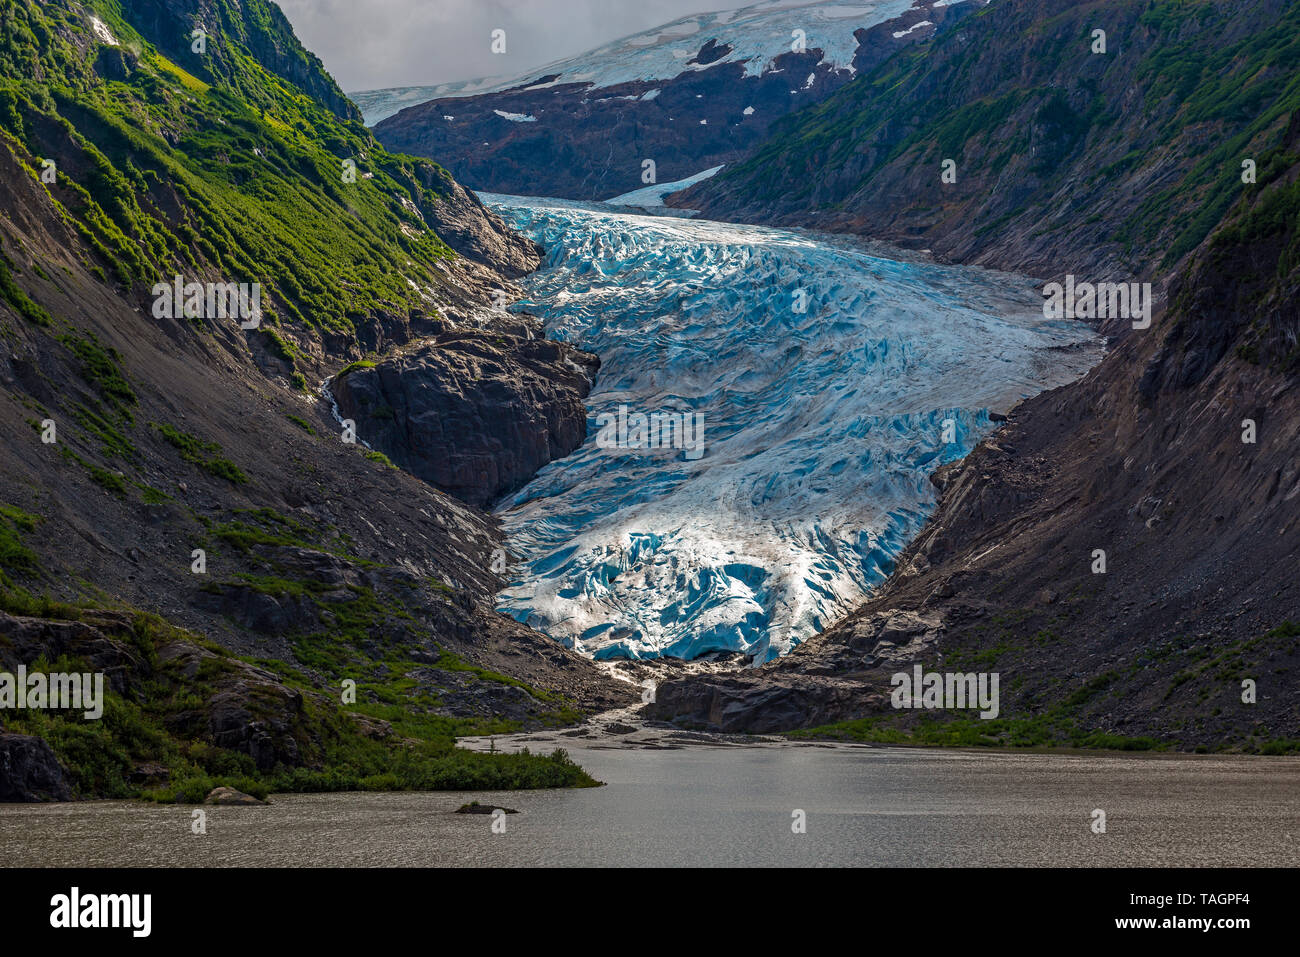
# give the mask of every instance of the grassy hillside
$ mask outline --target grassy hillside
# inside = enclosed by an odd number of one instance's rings
[[[1245,189],[1242,161],[1252,159],[1261,185],[1293,161],[1280,147],[1291,115],[1300,107],[1300,7],[1280,0],[1227,4],[1211,0],[1150,0],[1080,4],[1059,0],[997,0],[925,43],[902,51],[815,107],[786,117],[753,156],[681,196],[679,204],[734,218],[813,223],[933,248],[940,255],[1048,274],[1080,267],[1151,276],[1165,272],[1204,241]],[[941,182],[941,163],[955,161],[956,183]],[[1095,30],[1105,30],[1106,53],[1093,52]]]
[[[58,712],[0,711],[0,747],[31,734],[49,743],[71,794],[196,799],[217,782],[261,793],[269,789],[540,787],[593,783],[564,757],[474,755],[455,750],[454,736],[556,724],[609,700],[596,669],[492,610],[491,556],[501,542],[494,522],[392,467],[360,444],[346,444],[317,384],[363,354],[378,355],[432,328],[444,307],[473,307],[536,256],[433,163],[388,153],[374,141],[318,61],[298,44],[278,7],[260,0],[42,2],[0,0],[0,428],[10,437],[0,458],[0,666],[105,672],[111,691],[102,722]],[[246,330],[230,317],[155,317],[153,285],[178,275],[188,281],[261,284],[262,324]],[[205,49],[196,53],[190,33],[201,25]],[[449,222],[455,250],[438,231]]]
[[[95,252],[95,263],[123,290],[142,298],[153,283],[179,274],[263,283],[268,340],[278,334],[310,351],[323,331],[351,334],[366,315],[425,307],[421,288],[442,284],[436,267],[454,254],[421,217],[449,194],[451,180],[435,163],[388,154],[370,137],[349,103],[337,115],[303,88],[337,88],[296,43],[303,86],[270,71],[252,50],[265,45],[285,46],[292,37],[277,8],[260,0],[195,4],[194,23],[207,23],[206,54],[190,54],[188,35],[147,35],[132,26],[152,4],[71,4],[5,0],[2,10],[0,117],[8,146],[39,181],[44,159],[57,163],[57,181],[44,186],[67,220]],[[355,182],[344,182],[345,162],[355,164]],[[178,29],[171,20],[151,25]]]

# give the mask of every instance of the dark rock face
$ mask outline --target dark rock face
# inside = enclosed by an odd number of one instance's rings
[[[715,38],[710,38],[701,48],[694,58],[687,61],[688,65],[694,64],[705,65],[711,64],[722,58],[731,52],[733,48],[725,43],[719,44]]]
[[[318,623],[314,602],[298,596],[267,594],[248,585],[231,584],[213,586],[198,596],[195,603],[198,608],[226,615],[241,628],[267,635],[283,635],[305,630]]]
[[[134,56],[116,47],[102,46],[96,56],[95,69],[96,73],[107,79],[120,80],[127,80],[133,71],[135,65]]]
[[[406,673],[407,677],[437,693],[439,697],[439,713],[451,716],[493,717],[505,720],[526,722],[535,708],[535,700],[524,689],[514,685],[477,681],[464,672],[449,671],[436,668],[418,668]]]
[[[128,637],[132,616],[113,612],[100,612],[80,621],[59,621],[0,613],[0,670],[11,672],[20,664],[28,664],[42,655],[53,659],[64,655],[84,662],[90,671],[105,674],[105,690],[137,698],[147,685],[162,680],[163,670],[189,680],[198,674],[204,662],[218,658],[213,652],[185,641],[172,642],[158,651],[156,664],[146,659]],[[203,708],[168,716],[169,727],[186,735],[251,755],[259,768],[268,769],[280,762],[293,767],[301,763],[297,738],[303,733],[303,701],[301,692],[285,686],[275,674],[233,659],[222,659],[223,671],[211,684]],[[23,755],[24,768],[48,767],[26,746],[13,753]],[[64,789],[58,800],[71,799]],[[19,796],[0,800],[27,800]]]
[[[385,454],[396,464],[469,504],[483,506],[522,486],[540,467],[575,450],[585,439],[588,421],[583,401],[595,379],[600,360],[566,344],[544,339],[532,317],[502,316],[495,331],[501,334],[447,330],[421,343],[417,348],[385,358],[372,368],[359,368],[332,383],[341,414],[357,422],[357,435]]]
[[[303,710],[303,698],[300,692],[275,683],[268,683],[269,674],[264,672],[230,682],[210,699],[208,710],[207,731],[215,745],[249,754],[259,770],[268,771],[280,763],[293,767],[302,763],[298,744],[294,736],[295,725]]]
[[[540,265],[542,248],[529,239],[509,229],[499,215],[485,207],[475,195],[441,171],[421,164],[416,173],[424,177],[423,185],[442,196],[442,202],[427,205],[421,211],[426,222],[448,245],[472,261],[487,267],[508,278],[516,278],[534,270]]]
[[[49,801],[68,801],[73,798],[64,773],[49,745],[42,738],[14,733],[0,733],[0,803],[31,803]]]
[[[265,635],[282,635],[319,629],[330,605],[351,600],[354,596],[350,589],[402,579],[405,585],[412,576],[393,570],[363,572],[354,565],[336,555],[314,549],[295,546],[261,547],[257,553],[294,581],[312,583],[312,595],[272,594],[241,582],[209,583],[196,599],[197,606],[227,617],[240,627]]]
[[[798,675],[779,681],[750,679],[743,674],[715,677],[707,681],[682,682],[660,686],[659,693],[666,696],[645,709],[647,717],[669,717],[681,727],[725,733],[767,733],[817,725],[836,720],[843,714],[879,706],[885,698],[851,682],[830,681]]]
[[[51,660],[67,655],[84,661],[91,672],[104,674],[105,687],[119,693],[132,691],[134,680],[145,667],[144,661],[136,648],[113,637],[113,632],[126,626],[131,619],[128,614],[104,611],[79,621],[61,621],[0,613],[0,635],[6,640],[0,643],[0,669],[12,673],[19,664],[27,664],[43,656]]]

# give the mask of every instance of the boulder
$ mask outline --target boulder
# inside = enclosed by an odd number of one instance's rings
[[[482,804],[476,801],[460,806],[455,813],[462,814],[480,814],[489,815],[499,810],[507,814],[514,814],[519,813],[518,810],[494,806],[490,804]]]
[[[531,317],[502,316],[486,337],[482,332],[445,331],[412,350],[387,357],[372,367],[358,367],[337,378],[331,386],[342,416],[356,421],[358,437],[408,471],[469,504],[483,507],[525,484],[543,466],[576,450],[587,437],[587,414],[584,402],[599,368],[598,358],[568,345],[542,338]]]
[[[32,803],[48,801],[71,801],[72,795],[65,772],[47,742],[38,737],[13,733],[0,733],[0,803]]]
[[[225,806],[254,806],[265,805],[269,803],[229,787],[218,787],[211,790],[204,800],[205,804]]]

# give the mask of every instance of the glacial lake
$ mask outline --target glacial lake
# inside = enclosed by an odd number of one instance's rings
[[[629,749],[579,741],[567,744],[571,755],[607,785],[593,789],[497,793],[360,793],[276,796],[267,808],[207,808],[207,834],[191,834],[192,808],[117,801],[45,805],[0,805],[0,866],[714,866],[1300,866],[1300,758],[997,752],[828,745],[698,745]],[[456,808],[472,799],[516,809],[495,834],[490,816],[455,814]],[[1091,831],[1094,809],[1106,811],[1106,833]],[[793,811],[806,813],[806,834],[792,832]]]

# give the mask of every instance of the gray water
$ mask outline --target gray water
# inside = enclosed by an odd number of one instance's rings
[[[291,866],[422,866],[579,865],[625,866],[1020,865],[1100,866],[1165,865],[1214,866],[1300,865],[1300,758],[1004,753],[834,746],[692,746],[654,751],[578,746],[570,753],[607,786],[578,790],[467,794],[444,792],[276,796],[270,807],[207,808],[207,835],[191,834],[192,807],[120,802],[0,806],[0,866]],[[490,816],[454,814],[455,808],[472,799],[513,808],[504,833],[493,833]],[[792,833],[792,811],[806,811],[807,833]],[[1106,811],[1106,833],[1092,833],[1093,809]]]

